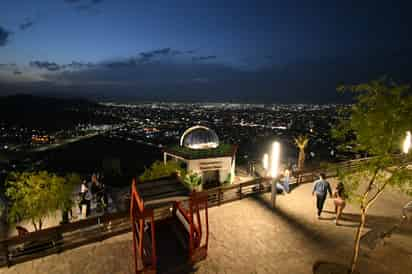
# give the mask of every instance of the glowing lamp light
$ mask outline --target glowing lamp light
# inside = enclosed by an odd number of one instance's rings
[[[267,153],[265,153],[263,157],[262,162],[264,170],[268,170],[269,164],[269,157]]]
[[[411,146],[411,142],[412,136],[411,138],[411,133],[412,132],[408,131],[407,130],[406,135],[403,145],[403,153],[407,154],[408,153]]]
[[[271,161],[270,172],[270,176],[273,178],[277,177],[278,173],[279,166],[280,150],[280,146],[279,142],[275,142],[272,144]]]
[[[216,148],[220,145],[218,143],[212,142],[208,142],[206,143],[197,144],[193,144],[187,145],[187,146],[192,149],[205,149]]]

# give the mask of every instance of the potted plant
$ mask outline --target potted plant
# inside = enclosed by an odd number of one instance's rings
[[[194,172],[190,172],[185,176],[184,181],[184,183],[192,190],[199,192],[203,191],[202,190],[202,180],[201,176]]]

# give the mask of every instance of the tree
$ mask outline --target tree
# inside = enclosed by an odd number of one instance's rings
[[[181,167],[179,162],[175,161],[170,161],[166,162],[166,164],[160,161],[155,161],[151,166],[150,168],[145,168],[144,172],[139,178],[140,181],[145,181],[158,179],[163,177],[167,177],[172,175],[176,173],[179,173],[184,179],[184,174],[185,172]]]
[[[68,216],[69,218],[68,212],[72,209],[74,201],[73,200],[73,191],[75,186],[80,184],[81,183],[81,179],[79,175],[74,173],[69,173],[71,174],[66,174],[64,178],[65,179],[65,183],[63,185],[61,189],[57,194],[61,194],[59,198],[60,202],[59,209],[62,210],[63,218],[62,222],[64,223],[69,221]]]
[[[54,214],[59,210],[66,210],[72,206],[72,193],[74,185],[80,184],[80,177],[74,174],[70,174],[65,177],[59,176],[53,173],[49,173],[46,171],[40,171],[38,172],[14,172],[9,175],[6,181],[6,195],[11,204],[8,214],[9,221],[15,223],[25,219],[30,219],[36,231],[41,230],[44,218],[50,214]]]
[[[300,170],[304,168],[305,156],[305,149],[308,143],[309,139],[307,136],[301,135],[293,139],[296,145],[299,149],[298,164],[298,170]]]
[[[412,173],[407,164],[412,159],[409,154],[399,154],[402,143],[407,131],[412,127],[410,120],[412,116],[412,97],[410,87],[406,85],[398,85],[385,79],[381,79],[358,85],[338,87],[338,91],[352,91],[355,96],[355,102],[349,110],[345,118],[341,118],[340,123],[333,130],[333,135],[342,142],[342,148],[349,147],[356,152],[366,153],[372,157],[368,160],[360,162],[359,166],[354,169],[339,169],[338,173],[341,180],[344,184],[350,199],[359,203],[360,221],[356,231],[351,266],[351,273],[355,272],[359,255],[360,241],[367,217],[368,210],[376,201],[388,186],[397,187],[408,194],[412,195]]]

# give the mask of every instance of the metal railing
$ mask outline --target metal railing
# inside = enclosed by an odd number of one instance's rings
[[[87,244],[97,242],[127,232],[131,230],[128,211],[119,213],[113,213],[74,222],[44,229],[39,231],[31,232],[25,235],[12,237],[5,240],[0,241],[0,266],[9,266],[36,258],[58,253]]]

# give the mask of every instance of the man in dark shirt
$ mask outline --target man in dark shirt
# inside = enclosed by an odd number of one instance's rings
[[[318,180],[314,182],[314,188],[313,186],[312,197],[315,193],[316,194],[317,204],[317,214],[318,218],[320,218],[326,198],[328,191],[331,198],[332,196],[331,188],[329,182],[325,180],[325,174],[321,172]]]

